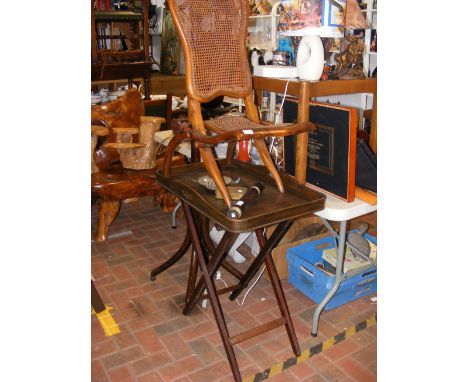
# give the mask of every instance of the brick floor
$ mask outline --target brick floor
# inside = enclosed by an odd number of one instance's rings
[[[92,346],[92,382],[203,382],[224,382],[233,381],[230,369],[210,306],[205,310],[197,306],[188,317],[182,314],[189,262],[187,255],[177,264],[162,274],[153,283],[149,279],[150,270],[173,254],[183,239],[186,224],[179,218],[177,230],[171,229],[171,216],[153,205],[150,198],[142,198],[136,201],[123,204],[118,217],[110,229],[111,238],[102,243],[92,242],[92,271],[96,286],[105,304],[112,307],[111,313],[122,331],[117,335],[106,337],[95,315],[91,316]],[[376,380],[377,359],[376,354],[376,325],[361,332],[270,379],[274,381],[360,382]],[[284,280],[283,285],[301,350],[312,346],[371,316],[378,306],[371,303],[368,296],[321,314],[318,337],[310,337],[311,319],[316,304]],[[268,279],[262,277],[241,307],[224,296],[220,297],[229,331],[232,335],[280,316]],[[242,376],[245,378],[293,356],[285,329],[279,328],[234,346]],[[356,225],[363,221],[369,222],[375,235],[376,214],[371,214],[352,223]],[[94,205],[92,212],[92,231],[94,232],[98,212]],[[222,277],[228,284],[234,282],[228,273],[222,271]],[[131,234],[111,237],[116,234],[131,230]],[[225,286],[219,280],[217,286]]]

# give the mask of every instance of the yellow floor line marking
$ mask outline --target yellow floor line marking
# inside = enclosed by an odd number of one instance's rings
[[[284,362],[275,364],[262,372],[243,378],[242,382],[259,382],[279,374],[285,370],[293,366],[301,363],[307,360],[314,355],[326,350],[361,331],[376,324],[376,312],[369,319],[365,320],[326,340],[303,351],[299,357],[292,357],[285,361]]]
[[[283,371],[283,365],[282,363],[278,363],[270,367],[270,371],[269,376],[271,377],[280,373]]]
[[[346,336],[349,337],[353,336],[356,332],[356,327],[354,326],[349,328],[346,331]]]
[[[324,351],[333,346],[334,344],[334,337],[331,337],[322,343],[322,351]]]
[[[120,329],[118,325],[115,321],[110,312],[110,311],[114,309],[110,306],[106,306],[106,308],[102,311],[98,313],[96,313],[93,308],[92,311],[92,315],[96,315],[103,329],[106,336],[112,336],[116,334],[120,333]]]
[[[301,363],[309,358],[310,358],[310,351],[309,349],[305,349],[297,359],[297,363]]]

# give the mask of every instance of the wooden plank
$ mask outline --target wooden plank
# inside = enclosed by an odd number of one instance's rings
[[[306,178],[307,160],[307,150],[308,132],[303,132],[305,133],[298,134],[296,138],[296,169],[295,176],[297,180],[301,183],[305,183]],[[298,96],[298,114],[297,123],[305,123],[309,122],[309,114],[310,92],[310,87],[307,82],[300,82],[300,92]]]
[[[276,328],[285,324],[285,319],[282,317],[269,322],[268,322],[234,336],[230,338],[230,344],[234,345],[243,341],[259,335],[266,332]]]

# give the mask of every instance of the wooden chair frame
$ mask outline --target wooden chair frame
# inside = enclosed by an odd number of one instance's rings
[[[198,9],[202,2],[198,0],[169,0],[168,4],[183,47],[186,69],[186,82],[189,117],[193,130],[199,134],[193,134],[191,138],[199,141],[198,147],[202,158],[207,170],[218,188],[227,206],[232,208],[232,200],[212,152],[210,145],[218,143],[229,139],[233,140],[252,139],[263,163],[273,178],[280,192],[284,192],[284,187],[264,140],[268,136],[281,136],[295,134],[317,128],[314,124],[308,122],[301,124],[266,127],[262,126],[252,92],[252,79],[248,63],[247,53],[245,48],[246,44],[248,12],[248,2],[244,0],[220,0],[210,9],[211,15],[197,14],[191,18],[196,19],[205,18],[210,22],[202,21],[205,35],[211,33],[211,41],[216,41],[217,35],[215,24],[221,10],[221,5],[227,9],[235,9],[234,15],[240,14],[239,19],[233,20],[239,23],[239,27],[232,36],[232,45],[240,47],[237,57],[225,57],[230,54],[221,50],[219,60],[229,60],[224,66],[235,70],[242,79],[235,86],[227,81],[218,83],[214,86],[208,86],[209,90],[203,93],[198,85],[200,76],[207,78],[205,82],[209,82],[212,77],[208,68],[195,67],[194,51],[200,56],[199,46],[193,40],[193,36],[197,31],[186,26],[187,13],[205,12]],[[208,122],[202,120],[201,103],[209,101],[221,95],[243,99],[246,113],[246,120],[253,122],[259,127],[254,130],[240,128],[236,131],[219,131]],[[207,135],[207,129],[223,136],[210,140],[200,138]],[[222,18],[234,17],[228,11]],[[210,24],[211,31],[207,32],[206,24]],[[234,154],[234,150],[230,150],[229,154]]]

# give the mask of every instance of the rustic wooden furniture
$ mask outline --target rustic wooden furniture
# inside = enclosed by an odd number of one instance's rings
[[[121,97],[114,101],[102,105],[92,106],[91,120],[109,128],[103,129],[96,135],[106,136],[104,144],[100,146],[100,150],[96,155],[96,160],[103,168],[104,157],[113,157],[112,149],[116,149],[119,154],[118,158],[125,168],[141,169],[153,168],[155,159],[154,133],[160,128],[165,128],[172,121],[172,97],[169,93],[164,99],[142,101],[140,93],[135,89],[130,89]],[[96,128],[93,132],[97,132]]]
[[[321,194],[309,189],[292,178],[278,172],[272,162],[263,138],[273,135],[283,136],[305,131],[316,127],[309,123],[268,127],[260,124],[257,109],[253,101],[252,84],[245,48],[248,13],[248,2],[244,0],[169,0],[169,7],[181,38],[185,56],[190,127],[186,125],[174,130],[175,135],[168,146],[163,170],[156,173],[157,181],[169,192],[173,193],[181,200],[187,223],[187,233],[179,250],[169,259],[151,272],[151,280],[177,262],[192,245],[192,252],[190,269],[183,313],[188,315],[199,299],[209,298],[217,324],[234,378],[238,382],[242,381],[233,347],[237,343],[284,325],[293,351],[299,357],[300,350],[279,278],[270,253],[296,219],[308,215],[323,208],[325,197]],[[233,336],[229,334],[218,295],[231,291],[230,299],[235,300],[252,278],[262,264],[266,265],[281,315],[272,321]],[[261,247],[260,252],[244,274],[225,261],[228,250],[241,232],[255,231]],[[247,112],[246,117],[228,117],[203,121],[200,104],[221,95],[244,99]],[[172,168],[170,159],[173,153],[183,140],[191,140],[200,152],[204,163],[193,163]],[[265,166],[257,166],[233,159],[235,143],[244,139],[253,139]],[[217,291],[213,280],[215,272],[222,265],[240,281],[236,284]],[[238,185],[249,190],[239,202],[233,203],[222,176],[239,179]],[[208,234],[208,222],[216,224],[226,231],[215,248]],[[226,159],[216,161],[212,153],[212,146],[223,141],[230,142]],[[197,180],[210,174],[223,198],[217,199],[213,190],[207,189]],[[264,228],[274,224],[279,224],[268,240],[264,234]],[[198,267],[203,274],[197,282]],[[207,129],[214,134],[208,136]]]
[[[93,81],[127,79],[130,87],[134,78],[144,77],[144,86],[145,98],[149,99],[151,93],[150,88],[151,60],[149,48],[148,7],[149,0],[142,0],[142,9],[116,10],[115,9],[103,10],[95,10],[95,1],[91,0],[91,77]]]
[[[130,198],[145,196],[156,196],[164,209],[168,209],[165,205],[172,196],[168,195],[155,181],[155,168],[162,167],[163,157],[157,155],[157,147],[154,140],[154,135],[166,119],[159,117],[142,115],[145,108],[138,91],[130,89],[122,98],[104,105],[99,110],[95,107],[92,113],[93,123],[91,129],[92,144],[91,151],[91,191],[99,200],[99,207],[97,229],[95,236],[96,241],[106,240],[109,227],[115,219],[119,212],[122,200]],[[98,137],[107,138],[97,151],[96,148]],[[162,110],[166,110],[166,103],[171,101],[169,97],[161,103]],[[107,159],[111,157],[118,158],[120,162],[114,163]],[[181,158],[175,158],[176,161],[182,162]],[[151,101],[153,107],[155,102]],[[100,127],[97,123],[104,125]]]

